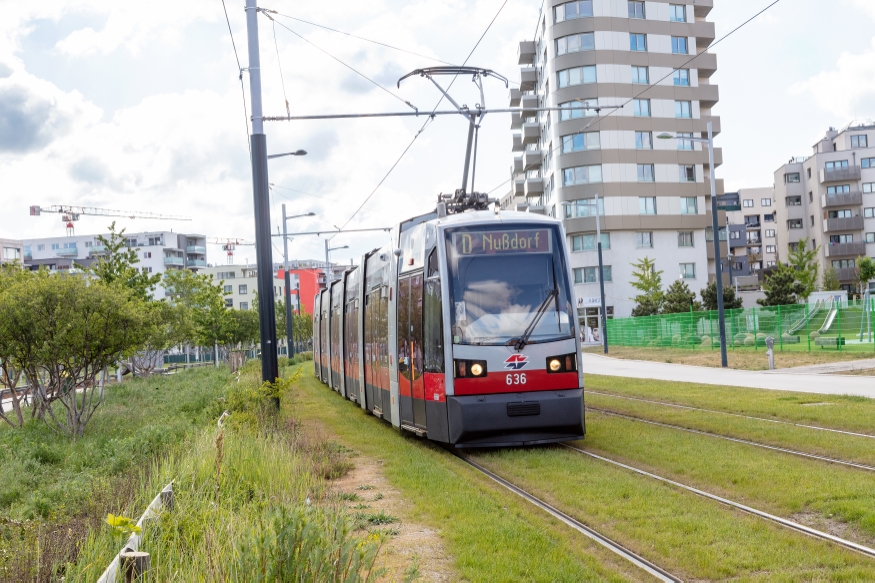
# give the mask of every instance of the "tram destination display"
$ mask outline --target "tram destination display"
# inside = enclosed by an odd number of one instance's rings
[[[549,229],[512,229],[508,230],[498,230],[457,232],[452,234],[452,246],[458,256],[527,253],[552,253],[552,237]]]

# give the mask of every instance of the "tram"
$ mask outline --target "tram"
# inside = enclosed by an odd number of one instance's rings
[[[547,443],[583,438],[585,431],[582,372],[578,365],[580,335],[574,305],[566,241],[561,221],[541,215],[503,210],[469,210],[450,214],[439,203],[437,212],[407,220],[392,230],[392,245],[366,253],[357,265],[316,295],[314,314],[314,364],[317,377],[335,391],[400,430],[457,447],[500,447]]]

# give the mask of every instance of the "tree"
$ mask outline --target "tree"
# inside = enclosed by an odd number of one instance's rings
[[[22,280],[33,276],[32,272],[23,270],[17,265],[6,264],[0,267],[0,392],[4,386],[10,390],[11,405],[14,418],[6,414],[0,405],[0,419],[14,428],[20,428],[24,423],[24,413],[22,407],[22,403],[26,393],[14,391],[23,375],[23,370],[18,362],[11,358],[15,339],[10,334],[9,322],[6,318],[9,311],[5,307],[9,306],[9,301],[3,294],[14,285],[19,284]]]
[[[186,339],[188,320],[187,314],[183,307],[163,300],[144,303],[145,317],[146,322],[144,332],[146,338],[144,343],[143,350],[131,356],[130,366],[132,373],[136,376],[149,376],[154,370],[163,367],[163,357],[165,352],[172,347],[184,343]]]
[[[225,340],[232,347],[239,346],[243,348],[256,344],[259,340],[259,317],[257,312],[252,310],[229,310],[229,317]]]
[[[692,310],[696,311],[700,311],[702,306],[696,299],[696,294],[690,290],[686,282],[682,280],[675,280],[665,293],[662,309],[662,313],[667,314],[689,312]]]
[[[817,261],[817,256],[821,248],[811,249],[808,248],[808,239],[804,238],[796,245],[795,249],[790,251],[788,257],[788,265],[796,270],[796,280],[803,286],[802,292],[798,294],[805,301],[817,288],[818,273],[819,265]]]
[[[869,281],[875,278],[875,260],[867,256],[857,257],[855,271],[855,282],[857,284],[861,294],[865,293],[865,289]]]
[[[714,311],[718,310],[716,281],[712,281],[703,289],[700,292],[703,304],[703,309],[710,311]],[[725,309],[739,309],[743,308],[743,300],[737,296],[734,287],[729,287],[723,286],[723,300]]]
[[[798,303],[798,298],[805,290],[805,285],[799,282],[797,279],[798,272],[792,267],[782,265],[770,276],[765,278],[763,285],[766,297],[757,300],[757,303],[762,306],[770,306],[789,305]]]
[[[661,311],[663,299],[661,276],[663,272],[655,270],[655,261],[645,256],[640,262],[630,264],[636,268],[632,275],[634,279],[629,283],[641,293],[634,298],[637,304],[632,313],[633,317],[653,315],[657,314]]]
[[[103,400],[103,383],[97,380],[100,373],[111,365],[141,349],[146,341],[146,311],[143,300],[127,287],[55,274],[42,270],[11,285],[3,294],[0,321],[8,341],[6,357],[25,374],[35,399],[34,416],[44,419],[54,428],[76,439],[83,435],[85,427]],[[58,401],[63,408],[63,414],[52,406]]]
[[[116,233],[115,221],[109,227],[109,239],[99,234],[97,240],[98,244],[103,246],[105,250],[95,263],[89,268],[89,272],[100,281],[109,285],[118,283],[128,288],[139,298],[145,301],[149,300],[153,291],[161,280],[161,274],[151,275],[136,267],[139,262],[138,249],[128,247],[127,240],[124,236],[125,228]]]
[[[834,267],[830,266],[823,271],[821,289],[824,291],[835,291],[841,289],[841,283],[837,271]]]

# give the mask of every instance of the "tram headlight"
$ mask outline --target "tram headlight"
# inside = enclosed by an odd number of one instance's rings
[[[487,376],[487,362],[484,360],[467,360],[457,359],[454,361],[455,373],[455,378],[482,378]]]
[[[576,355],[572,353],[572,354],[561,355],[549,357],[546,360],[546,368],[548,373],[560,373],[577,372],[577,360]]]
[[[483,368],[479,363],[475,363],[471,365],[471,374],[476,377],[482,376],[483,372]]]

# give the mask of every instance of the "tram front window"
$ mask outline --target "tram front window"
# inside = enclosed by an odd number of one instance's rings
[[[450,279],[453,344],[500,345],[513,344],[525,335],[528,328],[532,328],[527,339],[528,344],[568,338],[572,336],[572,325],[566,269],[558,240],[558,230],[551,227],[479,227],[450,231],[447,240],[447,254]]]

